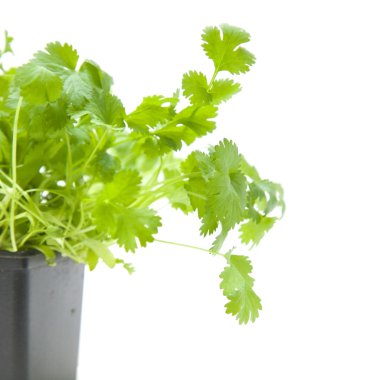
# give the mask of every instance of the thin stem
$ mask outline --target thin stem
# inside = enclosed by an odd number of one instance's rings
[[[216,252],[202,248],[195,246],[181,243],[169,241],[158,239],[153,239],[157,242],[165,244],[173,245],[186,248],[193,249],[209,253],[213,255],[218,255],[223,257],[227,257],[225,255],[218,252]]]
[[[72,158],[72,152],[71,148],[70,139],[67,133],[66,132],[65,136],[67,148],[67,155],[66,174],[66,185],[68,189],[71,189],[72,183],[72,169],[73,165]]]
[[[212,88],[217,75],[219,71],[219,68],[215,68],[213,75],[211,79],[208,87],[208,91],[210,91]]]
[[[103,134],[98,141],[94,149],[83,166],[79,169],[81,170],[83,174],[85,174],[85,170],[94,157],[102,143],[103,143],[103,141],[107,136],[107,132],[104,132]]]
[[[18,103],[15,115],[14,123],[13,127],[12,146],[12,194],[10,214],[10,235],[12,247],[13,251],[17,252],[17,244],[15,234],[15,201],[17,182],[17,137],[19,117],[21,107],[23,98],[20,96]]]

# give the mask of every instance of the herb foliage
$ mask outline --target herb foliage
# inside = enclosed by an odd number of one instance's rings
[[[29,249],[40,250],[50,263],[54,264],[55,252],[59,252],[94,269],[100,260],[110,267],[121,264],[131,273],[134,267],[112,254],[109,247],[115,243],[131,252],[154,241],[162,221],[155,207],[156,201],[167,198],[173,207],[187,213],[196,212],[201,222],[200,235],[215,235],[214,243],[208,252],[222,256],[227,260],[220,286],[228,301],[225,309],[242,323],[255,320],[261,307],[260,299],[253,291],[252,266],[248,257],[222,252],[223,243],[232,230],[238,229],[243,243],[255,246],[281,215],[284,209],[283,193],[280,185],[261,178],[254,167],[248,164],[232,141],[225,139],[205,152],[194,151],[185,159],[177,158],[175,152],[213,131],[219,106],[242,89],[233,76],[248,72],[256,57],[242,46],[250,40],[249,34],[242,29],[224,24],[219,27],[206,27],[202,36],[204,53],[213,61],[214,72],[211,78],[199,71],[191,71],[183,75],[182,88],[171,96],[155,95],[145,97],[133,112],[127,113],[120,99],[112,93],[112,78],[91,60],[80,61],[77,51],[69,44],[50,43],[27,63],[19,67],[6,69],[0,63],[0,249],[14,252]],[[11,46],[12,38],[5,34],[5,46],[0,52],[0,61],[4,54],[12,52]],[[185,106],[178,105],[185,97]]]

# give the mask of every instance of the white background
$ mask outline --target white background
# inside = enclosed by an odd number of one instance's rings
[[[132,257],[137,270],[133,276],[103,268],[87,274],[85,292],[79,374],[79,380],[212,379],[297,380],[380,379],[380,311],[379,178],[380,30],[378,1],[299,0],[245,1],[146,1],[23,1],[11,0],[0,4],[0,30],[7,29],[15,38],[13,63],[22,63],[47,42],[57,40],[72,43],[83,57],[94,59],[115,78],[115,90],[130,111],[147,94],[170,95],[180,84],[182,74],[191,68],[211,72],[211,64],[204,56],[200,47],[200,34],[204,27],[225,22],[245,28],[253,35],[249,47],[256,55],[257,63],[249,74],[241,78],[244,90],[220,110],[219,131],[196,147],[204,147],[224,136],[235,140],[249,161],[256,165],[262,176],[283,183],[288,208],[286,216],[251,254],[254,264],[255,288],[264,303],[260,317],[253,325],[239,326],[233,318],[224,314],[224,299],[219,289],[219,274],[225,262],[201,252],[156,244]],[[197,238],[197,221],[163,209],[167,224],[160,234],[161,238],[207,247],[208,243]]]

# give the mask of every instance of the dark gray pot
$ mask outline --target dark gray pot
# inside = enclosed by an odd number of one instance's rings
[[[75,380],[77,367],[84,270],[84,266],[57,255],[57,265],[53,267],[47,265],[42,254],[30,251],[26,252],[14,253],[0,251],[0,380]]]

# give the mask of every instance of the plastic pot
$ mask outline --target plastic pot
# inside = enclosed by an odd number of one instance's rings
[[[57,256],[56,266],[48,266],[43,255],[33,251],[14,253],[0,251],[0,380],[76,380],[83,286],[84,266],[76,263],[69,259]]]

